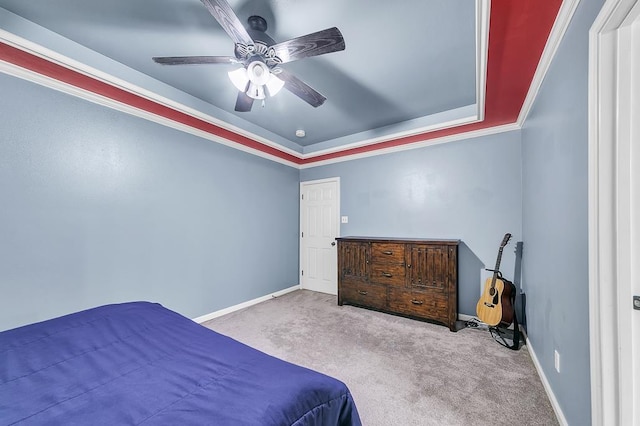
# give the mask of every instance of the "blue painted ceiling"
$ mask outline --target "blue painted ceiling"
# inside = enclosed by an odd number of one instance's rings
[[[322,2],[304,0],[228,0],[242,22],[252,15],[262,15],[268,22],[268,34],[277,42],[336,26],[344,35],[346,50],[285,64],[284,67],[328,98],[324,105],[315,109],[286,90],[267,100],[263,108],[257,102],[250,113],[234,112],[236,93],[226,74],[239,65],[161,66],[150,60],[154,56],[233,55],[233,42],[199,0],[50,0],[44,1],[0,0],[0,7],[137,71],[208,103],[234,117],[234,125],[251,128],[254,133],[267,138],[274,134],[306,149],[331,143],[352,142],[364,131],[369,137],[407,129],[420,124],[422,118],[476,104],[476,2],[472,0],[405,0],[401,2],[326,0]],[[305,129],[306,138],[295,138],[296,129]]]

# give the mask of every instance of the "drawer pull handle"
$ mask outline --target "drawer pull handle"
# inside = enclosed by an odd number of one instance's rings
[[[387,251],[386,251],[381,252],[385,255],[393,255],[393,252],[389,250]]]
[[[367,295],[368,293],[369,292],[365,291],[358,290],[358,293],[361,295]]]
[[[420,300],[412,299],[411,302],[412,304],[417,305],[422,305],[424,302]]]
[[[384,272],[382,272],[381,275],[385,277],[390,278],[392,277],[392,274]]]

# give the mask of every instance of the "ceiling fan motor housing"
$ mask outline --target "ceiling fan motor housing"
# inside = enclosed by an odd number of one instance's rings
[[[264,33],[267,31],[267,23],[265,19],[263,17],[255,15],[253,15],[248,18],[249,30],[252,30]]]
[[[267,23],[265,19],[259,16],[253,15],[248,18],[248,26],[247,31],[254,43],[247,45],[240,43],[236,44],[234,52],[236,57],[247,64],[259,57],[270,69],[281,63],[280,59],[275,56],[275,51],[269,49],[269,47],[277,43],[272,38],[265,33],[267,27]]]

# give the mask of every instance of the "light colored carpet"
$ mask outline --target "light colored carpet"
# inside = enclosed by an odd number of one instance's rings
[[[281,359],[319,371],[343,381],[351,391],[365,426],[417,425],[558,425],[556,417],[527,350],[511,351],[495,343],[488,331],[468,328],[454,333],[445,327],[350,306],[337,306],[335,296],[303,290],[299,290],[207,322],[203,325]]]

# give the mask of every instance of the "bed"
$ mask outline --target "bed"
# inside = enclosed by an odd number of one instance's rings
[[[174,425],[361,425],[360,419],[351,394],[344,383],[320,373],[275,358],[202,326],[158,304],[146,302],[133,302],[99,307],[0,333],[0,424],[95,425],[159,424]]]

